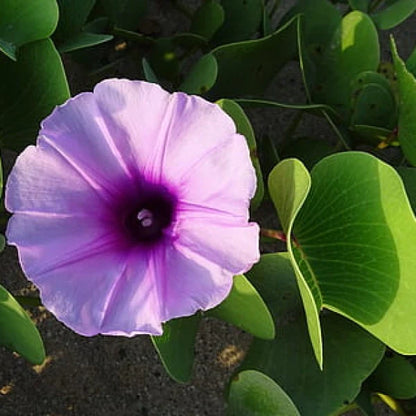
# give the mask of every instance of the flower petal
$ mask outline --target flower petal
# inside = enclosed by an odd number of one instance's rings
[[[236,131],[234,123],[229,116],[216,105],[208,102],[199,97],[179,93],[169,94],[157,85],[140,81],[118,80],[109,80],[99,83],[94,90],[94,95],[101,112],[105,116],[108,128],[128,166],[139,166],[141,173],[145,175],[148,180],[156,181],[161,179],[161,173],[166,180],[174,180],[191,169],[195,162],[202,158],[213,149],[224,146]]]
[[[92,336],[99,333],[109,297],[114,286],[122,274],[125,266],[125,252],[112,248],[108,249],[98,253],[79,258],[75,262],[58,267],[42,274],[40,280],[34,279],[34,283],[39,287],[43,304],[50,311],[61,321],[81,335]]]
[[[243,222],[247,222],[250,199],[254,196],[256,185],[256,179],[255,172],[250,159],[247,145],[243,136],[235,134],[228,138],[221,146],[214,149],[197,162],[186,174],[182,176],[177,186],[179,192],[181,204],[179,209],[186,212],[194,210],[200,212],[202,216],[206,210],[230,216],[239,217]],[[171,157],[176,160],[176,155]]]
[[[100,112],[106,121],[106,125],[117,149],[127,168],[132,172],[137,172],[141,175],[146,175],[147,170],[151,168],[159,150],[159,144],[163,146],[167,125],[170,119],[169,104],[172,100],[172,96],[158,85],[141,81],[136,81],[111,79],[99,83],[94,90],[94,97]]]
[[[113,245],[117,238],[110,228],[87,217],[68,216],[36,215],[20,213],[11,217],[6,233],[8,243],[17,246],[19,250],[19,257],[24,271],[31,280],[45,272],[62,264],[71,263],[73,259],[82,258],[101,247]]]
[[[181,93],[174,93],[171,98],[170,113],[166,115],[169,121],[168,128],[164,134],[164,140],[160,140],[158,152],[160,162],[156,166],[167,179],[171,179],[176,183],[185,173],[192,174],[195,166],[213,152],[217,153],[225,148],[236,132],[236,128],[231,118],[217,105],[196,96],[191,96]],[[240,137],[246,146],[244,139]]]
[[[151,254],[136,251],[131,254],[126,268],[114,291],[103,321],[101,332],[105,334],[130,336],[142,333],[148,333],[159,336],[162,332],[161,323],[178,317],[191,315],[200,310],[210,309],[220,303],[228,294],[232,285],[232,274],[219,266],[183,248],[176,250],[171,244],[165,244],[154,249]]]
[[[11,212],[26,212],[77,215],[81,214],[86,215],[100,216],[103,212],[104,202],[98,191],[93,190],[89,184],[63,159],[43,140],[39,139],[37,146],[30,146],[18,157],[14,167],[9,176],[6,187],[5,204],[7,209]]]
[[[225,299],[231,289],[233,281],[233,274],[223,268],[216,262],[212,262],[204,258],[182,246],[177,246],[174,248],[170,247],[166,249],[165,256],[164,282],[165,286],[163,303],[165,320],[169,320],[181,316],[189,316],[200,310],[207,310],[216,306]]]
[[[104,319],[103,319],[100,332],[104,334],[132,336],[138,334],[147,334],[162,335],[161,299],[159,291],[159,286],[163,276],[158,275],[155,264],[156,257],[152,250],[143,250],[137,249],[132,249],[128,257],[126,266],[124,271],[113,290],[107,305]]]
[[[225,219],[218,217],[212,217],[211,222],[208,217],[204,219],[193,218],[179,223],[175,231],[177,238],[174,245],[184,247],[208,260],[217,264],[235,275],[246,272],[252,265],[258,261],[260,257],[258,239],[259,241],[259,226],[255,223],[234,225]]]
[[[107,193],[111,195],[119,195],[118,187],[120,183],[124,184],[131,175],[120,154],[120,148],[108,130],[106,117],[102,114],[92,93],[83,93],[67,101],[64,105],[56,107],[51,115],[42,122],[40,134],[47,143],[52,147],[94,188],[99,188],[104,197]]]
[[[156,85],[140,81],[108,80],[97,85],[93,93],[81,94],[59,107],[43,122],[37,146],[28,148],[19,158],[6,186],[6,207],[15,214],[9,222],[7,234],[10,243],[17,246],[23,270],[40,289],[44,305],[72,329],[84,335],[105,334],[130,336],[142,333],[161,335],[163,322],[214,307],[226,297],[231,288],[233,275],[247,270],[259,257],[257,224],[247,224],[249,202],[255,191],[255,175],[245,138],[237,133],[233,121],[219,107],[200,98],[179,93],[169,94]],[[145,209],[156,210],[154,223],[164,227],[159,240],[150,241],[133,238],[131,233],[144,224],[136,224],[135,217]],[[172,192],[175,212],[167,214],[166,207],[154,207],[155,201],[164,200],[165,194],[157,198],[150,192],[154,187],[155,193]],[[169,216],[168,224],[163,221],[162,215]]]

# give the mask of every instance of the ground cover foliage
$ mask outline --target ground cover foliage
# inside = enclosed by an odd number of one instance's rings
[[[318,416],[339,415],[357,407],[365,415],[374,415],[373,403],[383,400],[399,415],[412,415],[416,410],[416,302],[416,219],[416,50],[407,57],[401,55],[394,38],[390,37],[391,60],[383,60],[380,55],[380,33],[397,27],[416,11],[415,0],[297,0],[281,19],[275,18],[280,2],[261,0],[206,0],[193,5],[179,1],[169,2],[188,18],[188,30],[162,38],[147,19],[150,0],[38,0],[34,1],[0,0],[0,148],[20,152],[27,146],[35,143],[41,120],[71,96],[62,59],[74,61],[95,75],[103,73],[102,52],[111,49],[119,54],[103,66],[110,67],[118,59],[135,59],[137,78],[157,83],[169,90],[195,94],[217,103],[234,121],[238,130],[247,140],[257,179],[257,190],[251,202],[251,212],[261,225],[263,256],[247,274],[234,276],[234,286],[225,301],[212,310],[167,322],[162,336],[152,336],[152,341],[169,375],[178,382],[188,382],[192,375],[195,337],[201,320],[207,315],[229,322],[252,334],[254,339],[246,357],[230,381],[225,395],[228,415],[295,415]],[[42,363],[46,355],[40,334],[24,310],[40,300],[13,295],[0,286],[0,343],[35,364]],[[257,141],[245,108],[291,109],[294,115],[293,131],[283,144],[265,140]],[[299,65],[304,84],[304,100],[294,105],[264,97],[264,92],[282,68],[293,61]],[[336,140],[328,141],[296,136],[296,124],[304,112],[326,120]],[[262,223],[261,210],[272,201],[281,229],[266,228]],[[9,215],[4,208],[2,197],[0,251],[7,245],[4,235]],[[276,239],[283,241],[286,250],[272,253]],[[0,171],[0,191],[7,181]]]

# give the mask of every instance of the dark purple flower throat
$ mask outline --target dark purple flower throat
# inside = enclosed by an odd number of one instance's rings
[[[160,185],[146,184],[136,195],[132,196],[126,200],[122,210],[122,221],[123,227],[130,241],[134,243],[141,243],[145,244],[154,243],[160,240],[164,234],[164,230],[168,228],[173,222],[175,215],[176,199],[166,187]]]

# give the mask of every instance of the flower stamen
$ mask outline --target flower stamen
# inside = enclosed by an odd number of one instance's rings
[[[149,227],[153,225],[154,220],[152,212],[147,209],[141,209],[137,215],[137,218],[143,227]]]

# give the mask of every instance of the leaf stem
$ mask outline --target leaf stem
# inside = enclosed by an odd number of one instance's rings
[[[288,241],[287,240],[287,237],[285,233],[283,231],[271,229],[263,228],[261,228],[260,234],[265,237],[267,237],[278,240],[284,242]]]
[[[125,39],[130,40],[137,43],[145,45],[151,45],[155,43],[154,39],[150,37],[137,32],[132,31],[120,28],[116,26],[115,26],[112,31],[114,36],[118,36]]]

